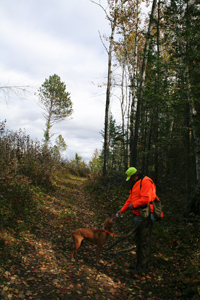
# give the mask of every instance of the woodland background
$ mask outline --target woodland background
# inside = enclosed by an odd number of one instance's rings
[[[109,99],[118,95],[121,101],[122,125],[118,125],[112,117],[112,112],[108,112],[108,129],[106,125],[106,119],[104,132],[105,140],[105,150],[108,142],[108,160],[104,160],[105,168],[119,170],[125,170],[128,165],[137,166],[145,173],[153,176],[156,183],[165,186],[169,185],[181,191],[182,187],[188,198],[191,191],[199,182],[199,93],[199,11],[199,4],[195,1],[154,1],[148,4],[152,6],[150,17],[145,22],[146,30],[141,30],[140,1],[110,1],[110,10],[107,16],[110,22],[112,31],[109,50],[114,58],[115,65],[108,68],[111,72],[107,88],[107,110],[109,111]],[[121,94],[116,94],[116,86],[120,90]]]
[[[104,10],[111,27],[111,34],[109,38],[108,59],[108,75],[105,114],[105,126],[102,134],[104,138],[104,146],[101,154],[103,167],[103,174],[117,172],[123,173],[129,166],[135,166],[145,174],[151,176],[161,189],[172,188],[178,192],[184,194],[189,207],[189,213],[194,211],[199,214],[200,159],[199,155],[200,151],[199,82],[200,45],[199,19],[200,7],[197,1],[154,1],[150,2],[151,11],[148,18],[143,22],[139,1],[108,1],[109,11]],[[117,124],[112,114],[110,102],[117,97],[121,104],[121,124]],[[98,5],[103,9],[99,1]]]

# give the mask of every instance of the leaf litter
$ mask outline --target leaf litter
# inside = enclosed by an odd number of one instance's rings
[[[96,203],[88,188],[88,181],[77,177],[68,177],[55,183],[54,190],[42,195],[42,200],[36,209],[30,212],[30,220],[27,225],[22,215],[16,223],[16,229],[2,230],[0,240],[0,257],[1,261],[0,270],[0,299],[117,299],[199,299],[200,294],[199,269],[199,233],[194,227],[174,218],[173,223],[169,225],[169,219],[163,220],[160,224],[156,224],[153,239],[152,263],[148,274],[135,274],[129,272],[129,266],[136,261],[136,252],[131,250],[135,238],[128,239],[118,246],[119,252],[115,250],[107,252],[103,249],[101,256],[103,261],[97,268],[95,264],[95,247],[87,243],[83,244],[76,256],[76,262],[72,263],[70,259],[70,252],[73,245],[69,233],[78,227],[95,228],[101,228],[104,220],[109,215],[108,204],[104,194]],[[114,238],[110,237],[108,241],[108,245],[112,244],[116,237],[123,234],[124,227],[117,224],[112,230],[115,234]],[[124,245],[129,251],[124,250]],[[107,195],[110,199],[113,195]]]

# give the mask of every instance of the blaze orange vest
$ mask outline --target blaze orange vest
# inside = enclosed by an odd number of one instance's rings
[[[128,210],[128,206],[132,203],[134,207],[133,211],[132,209],[133,214],[138,215],[139,215],[139,207],[146,205],[153,201],[155,198],[159,199],[157,195],[156,194],[156,188],[154,183],[152,179],[146,176],[142,179],[142,186],[141,183],[141,179],[136,182],[130,192],[129,198],[127,200],[121,210],[122,212],[126,212]],[[155,211],[154,210],[153,206],[154,205],[150,204],[151,212]]]

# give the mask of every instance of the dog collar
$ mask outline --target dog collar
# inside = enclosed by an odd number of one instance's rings
[[[113,236],[113,233],[110,232],[104,229],[105,232]]]

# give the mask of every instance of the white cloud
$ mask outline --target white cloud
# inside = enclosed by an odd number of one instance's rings
[[[107,71],[107,55],[99,37],[98,31],[109,34],[109,25],[102,10],[88,0],[28,0],[13,1],[9,0],[1,0],[0,27],[4,29],[0,33],[0,86],[9,85],[30,85],[25,94],[18,90],[18,96],[14,93],[4,94],[1,89],[0,98],[0,120],[7,119],[7,127],[12,130],[25,129],[32,139],[42,140],[45,123],[41,110],[37,103],[34,95],[45,79],[54,74],[58,74],[66,84],[67,90],[71,95],[74,111],[72,118],[59,123],[52,128],[52,132],[62,134],[68,146],[66,153],[67,157],[72,158],[77,153],[88,162],[96,148],[100,149],[102,145],[102,138],[99,132],[103,130],[104,122],[105,88],[98,88],[91,82],[100,83],[105,82]]]

